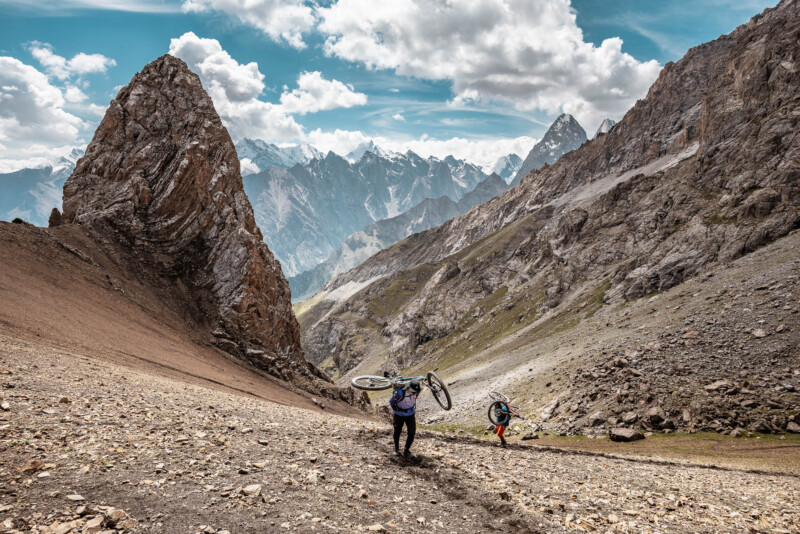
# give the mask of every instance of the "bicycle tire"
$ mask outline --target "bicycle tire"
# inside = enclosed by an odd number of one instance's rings
[[[510,401],[509,397],[502,393],[498,391],[490,391],[489,395],[492,400],[497,401],[502,401],[506,403],[509,403]]]
[[[452,407],[452,401],[448,390],[445,384],[435,372],[429,372],[427,375],[427,380],[428,386],[437,402],[444,410],[450,410]]]
[[[496,409],[505,406],[506,410],[509,410],[509,407],[507,403],[498,400],[494,402],[489,406],[488,415],[490,422],[496,426],[507,426],[511,418],[509,413],[504,418],[500,419],[497,418]]]
[[[393,381],[387,378],[378,376],[367,375],[355,377],[351,380],[351,385],[357,389],[369,391],[378,391],[388,389],[392,387]]]

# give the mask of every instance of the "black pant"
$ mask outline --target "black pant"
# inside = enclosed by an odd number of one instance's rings
[[[393,434],[395,450],[399,450],[400,435],[404,424],[407,428],[407,435],[405,449],[409,450],[414,440],[416,429],[416,424],[415,415],[405,416],[394,414],[393,419],[393,424],[394,432]]]

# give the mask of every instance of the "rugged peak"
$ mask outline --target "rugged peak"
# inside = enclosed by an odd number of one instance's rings
[[[523,160],[517,154],[511,153],[498,159],[492,169],[493,172],[499,174],[504,180],[509,181],[512,179],[521,167]]]
[[[598,128],[593,138],[597,138],[600,135],[608,133],[616,124],[614,120],[607,118],[603,120],[603,121]]]
[[[580,147],[587,139],[586,132],[572,115],[566,113],[559,116],[553,123],[540,141],[534,145],[531,151],[525,159],[511,184],[512,187],[518,185],[522,179],[532,170],[538,169],[547,164],[553,164],[559,157]]]
[[[289,289],[278,262],[264,243],[243,188],[236,150],[198,76],[181,60],[167,54],[147,65],[112,101],[82,159],[64,186],[64,218],[68,222],[91,226],[102,232],[113,232],[113,241],[129,250],[141,272],[155,274],[185,288],[201,323],[214,332],[213,342],[225,350],[279,376],[290,378],[298,372],[310,377],[313,370],[304,361],[299,339],[299,328],[291,309]]]

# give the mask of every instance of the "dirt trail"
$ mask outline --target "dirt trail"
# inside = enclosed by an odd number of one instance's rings
[[[125,265],[125,259],[115,254],[113,247],[97,243],[85,233],[87,229],[69,226],[46,230],[29,226],[0,222],[0,333],[10,338],[32,343],[48,352],[66,351],[118,364],[160,376],[254,396],[277,403],[317,409],[309,395],[269,376],[217,349],[207,342],[207,333],[194,326],[198,322],[193,310],[186,310],[182,316],[168,305],[171,293],[180,291],[180,287],[157,288],[152,280],[132,278],[130,266]],[[351,407],[328,402],[330,410],[340,413],[351,413]]]
[[[25,531],[47,525],[46,533],[81,531],[89,520],[109,522],[107,506],[123,510],[132,523],[121,529],[133,532],[356,532],[360,530],[445,533],[606,531],[632,532],[796,532],[800,526],[800,513],[794,505],[800,498],[800,478],[744,472],[524,447],[500,449],[488,442],[423,431],[414,447],[420,458],[410,463],[393,460],[387,424],[290,407],[156,376],[61,351],[44,351],[34,345],[4,338],[0,342],[0,387],[8,410],[0,413],[0,478],[6,482],[0,496],[0,532]]]

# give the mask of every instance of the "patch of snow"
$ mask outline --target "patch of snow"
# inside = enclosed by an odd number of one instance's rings
[[[337,302],[341,302],[346,300],[359,291],[377,280],[381,278],[381,276],[376,276],[363,281],[358,282],[354,281],[350,281],[329,292],[324,298],[327,300],[331,300]]]
[[[562,195],[552,202],[556,206],[561,206],[568,203],[581,203],[609,191],[620,184],[639,174],[649,176],[673,167],[682,161],[696,154],[700,143],[694,143],[677,154],[663,156],[644,166],[632,169],[620,175],[607,175],[597,180],[582,185]]]
[[[385,204],[387,214],[386,218],[392,218],[400,214],[399,203],[399,199],[394,195],[399,185],[393,185],[389,187],[390,201]]]

